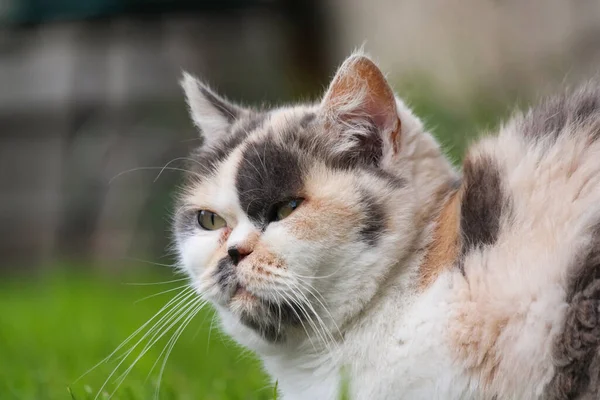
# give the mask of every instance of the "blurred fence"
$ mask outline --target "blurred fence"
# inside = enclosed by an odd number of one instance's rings
[[[156,180],[158,169],[177,157],[183,157],[196,143],[197,134],[188,120],[178,82],[182,68],[201,76],[231,99],[254,103],[313,97],[323,89],[338,62],[363,42],[396,84],[429,82],[420,99],[437,99],[437,115],[428,115],[429,108],[417,107],[426,120],[451,125],[441,129],[453,143],[464,143],[463,124],[452,124],[452,116],[484,97],[505,105],[553,90],[565,80],[575,82],[597,74],[600,57],[600,2],[593,0],[564,1],[560,0],[498,1],[458,0],[225,0],[0,0],[0,252],[0,269],[24,265],[42,265],[66,258],[106,261],[137,257],[156,260],[164,253],[169,240],[168,208],[179,174],[166,171]],[[480,107],[486,115],[495,111]]]
[[[119,2],[91,2],[84,8],[65,1],[55,3],[29,1],[17,8],[3,7],[5,24],[0,35],[0,235],[0,266],[37,265],[66,258],[102,260],[122,260],[129,256],[157,257],[164,254],[169,234],[168,211],[178,175],[167,170],[156,180],[159,169],[172,159],[183,156],[195,145],[197,134],[188,121],[182,95],[177,83],[183,69],[202,76],[230,97],[248,100],[287,99],[315,88],[328,71],[318,36],[322,16],[315,2],[162,2],[135,2],[124,9]],[[290,78],[301,79],[302,86]]]

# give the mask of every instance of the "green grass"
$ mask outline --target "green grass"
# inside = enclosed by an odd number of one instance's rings
[[[146,296],[178,286],[174,284],[146,286],[133,286],[94,276],[75,276],[71,274],[62,274],[35,280],[3,279],[0,288],[0,400],[92,399],[116,365],[118,360],[101,365],[73,384],[79,376],[113,351],[118,345],[173,297],[176,291],[139,301]],[[214,329],[209,333],[213,312],[206,310],[198,314],[179,339],[165,367],[160,390],[160,399],[273,399],[273,390],[259,364],[251,355],[242,351]],[[140,360],[112,399],[154,399],[160,362],[147,380],[148,374],[167,342],[165,337]],[[116,388],[112,379],[98,398],[104,398]],[[131,357],[122,364],[127,367],[135,357]],[[119,281],[131,282],[131,278]],[[164,279],[154,277],[153,281]]]

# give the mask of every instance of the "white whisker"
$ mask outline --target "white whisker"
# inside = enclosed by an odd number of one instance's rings
[[[200,300],[199,298],[192,300],[191,304],[181,307],[184,310],[179,310],[164,324],[156,332],[131,364],[116,380],[116,387],[109,396],[107,400],[109,400],[114,395],[130,372],[137,363],[147,352],[151,347],[167,333],[196,305],[196,301]],[[117,370],[127,357],[125,357],[119,364],[107,379],[105,383],[101,388],[94,400],[96,400],[98,396],[108,381]],[[135,349],[134,347],[129,353]],[[168,324],[168,327],[163,327]]]
[[[184,160],[191,161],[201,166],[202,164],[198,162],[198,161],[188,157],[178,157],[171,160],[164,165],[155,178],[153,182],[156,182],[159,178],[166,168],[168,168],[171,163],[178,161]]]
[[[97,400],[99,395],[106,386],[111,378],[122,364],[141,342],[145,340],[147,336],[157,329],[162,329],[162,327],[172,319],[172,314],[173,312],[177,313],[179,305],[186,301],[195,294],[190,288],[183,296],[179,298],[175,305],[152,326],[130,349],[122,358],[122,359],[109,375],[98,391],[93,400]],[[109,358],[113,355],[131,339],[129,339],[125,342],[110,355]],[[163,322],[167,317],[167,322],[163,324]],[[143,327],[147,325],[151,321],[148,321]],[[135,332],[139,332],[141,328]],[[137,336],[133,335],[130,338]]]
[[[149,319],[142,325],[125,339],[117,348],[106,357],[85,372],[74,381],[71,383],[74,384],[78,382],[78,381],[104,363],[111,359],[115,354],[135,337],[147,326],[154,320],[164,311],[170,307],[175,302],[185,296],[186,292],[190,292],[191,288],[188,290],[184,289],[181,293],[179,293],[175,296]]]
[[[142,301],[155,297],[174,291],[190,286],[187,284],[176,287],[168,289],[151,295],[146,296],[140,299],[135,301],[134,304],[136,304]]]
[[[190,312],[188,317],[183,321],[181,325],[171,338],[171,342],[170,346],[165,355],[159,374],[155,396],[156,400],[158,400],[161,382],[165,367],[168,359],[175,345],[179,338],[191,321],[197,314],[207,303],[205,301],[199,303],[196,308],[196,309]],[[160,360],[160,354],[158,358]]]
[[[108,183],[110,185],[116,179],[122,176],[123,175],[133,172],[139,171],[154,170],[166,170],[183,172],[192,174],[200,178],[202,177],[198,174],[192,171],[180,168],[176,168],[170,167],[167,168],[163,167],[136,167],[119,173],[110,179]]]
[[[175,283],[189,280],[188,276],[183,278],[166,281],[158,282],[124,282],[123,285],[132,286],[146,286],[161,285]]]

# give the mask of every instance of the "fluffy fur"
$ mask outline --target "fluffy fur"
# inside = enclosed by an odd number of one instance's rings
[[[600,292],[600,91],[592,86],[545,103],[526,114],[514,117],[496,136],[487,137],[468,150],[461,178],[442,154],[434,139],[390,88],[380,70],[363,54],[354,54],[341,67],[320,103],[258,111],[231,105],[188,74],[182,82],[194,122],[201,130],[205,143],[190,157],[189,173],[175,213],[176,242],[182,267],[190,276],[200,296],[210,300],[219,312],[222,329],[243,345],[257,352],[286,399],[336,399],[345,370],[352,399],[527,399],[594,398],[599,394]],[[225,227],[215,230],[201,229],[196,218],[200,209],[215,212],[227,222]],[[304,200],[286,219],[273,218],[274,209],[295,198]]]

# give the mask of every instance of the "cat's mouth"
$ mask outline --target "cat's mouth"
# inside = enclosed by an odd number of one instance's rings
[[[302,325],[307,318],[306,313],[311,308],[290,299],[276,299],[254,291],[240,280],[234,268],[228,263],[223,263],[216,271],[214,277],[221,289],[223,297],[220,303],[224,306],[244,325],[252,329],[269,342],[281,342],[285,340],[288,328]],[[263,286],[260,291],[267,290]]]
[[[302,324],[304,319],[303,309],[292,302],[283,302],[281,303],[266,299],[251,292],[248,288],[243,285],[238,283],[229,302],[229,310],[238,317],[241,323],[257,332],[262,338],[270,342],[284,342],[288,328],[294,326]]]
[[[256,301],[258,300],[257,296],[256,296],[249,291],[246,287],[238,283],[236,288],[232,297],[232,300],[237,298],[238,299],[242,301]]]

